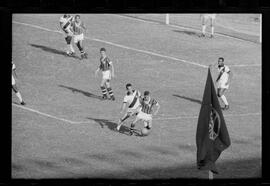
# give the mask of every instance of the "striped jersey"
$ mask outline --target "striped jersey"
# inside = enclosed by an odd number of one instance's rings
[[[123,103],[128,103],[129,107],[128,105],[128,108],[138,108],[136,107],[140,106],[140,98],[139,98],[141,94],[140,93],[138,90],[133,90],[132,93],[127,92],[127,94],[124,98]]]
[[[68,33],[68,31],[67,30],[71,28],[72,22],[74,18],[73,16],[66,17],[62,16],[59,21],[62,29],[64,32]]]
[[[81,21],[77,23],[75,20],[73,23],[73,30],[75,35],[79,35],[83,33],[85,28],[84,23]]]
[[[100,70],[105,71],[111,70],[110,69],[110,65],[111,67],[112,62],[108,57],[102,58],[101,56],[100,61],[100,67],[99,65]]]
[[[158,103],[155,99],[151,98],[150,99],[149,101],[145,101],[144,98],[141,102],[142,107],[141,111],[147,114],[152,114],[153,110],[153,106],[157,104]]]

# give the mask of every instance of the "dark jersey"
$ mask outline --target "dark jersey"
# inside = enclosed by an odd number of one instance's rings
[[[110,70],[111,63],[112,63],[108,57],[102,58],[101,56],[100,61],[100,67],[99,65],[100,70],[105,71]]]
[[[153,106],[157,104],[158,103],[155,99],[151,98],[149,102],[147,104],[144,100],[144,98],[141,103],[142,107],[141,111],[147,114],[152,114],[153,108]]]

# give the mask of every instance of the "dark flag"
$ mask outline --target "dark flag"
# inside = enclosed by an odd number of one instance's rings
[[[215,165],[216,160],[218,159],[222,151],[229,147],[231,143],[229,135],[222,112],[220,106],[216,93],[211,74],[209,67],[208,74],[204,92],[203,99],[199,115],[196,134],[197,156],[197,165],[198,169],[205,170],[209,170],[217,174],[218,172]]]

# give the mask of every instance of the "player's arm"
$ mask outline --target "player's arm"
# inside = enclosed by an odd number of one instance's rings
[[[232,72],[230,71],[226,73],[228,73],[228,82],[227,80],[226,84],[229,84],[229,81],[230,83],[233,76]]]
[[[156,112],[155,110],[154,114],[155,116],[158,112],[160,108],[160,106],[158,102],[157,102],[155,106],[156,106]]]
[[[82,22],[81,25],[81,26],[86,32],[86,28],[84,22]]]
[[[96,77],[98,72],[100,71],[100,67],[99,66],[95,72],[95,77]]]
[[[123,102],[120,113],[121,113],[125,110],[126,106],[127,103],[125,102]]]
[[[112,77],[115,77],[114,71],[114,67],[112,61],[110,63],[111,67],[111,71]]]

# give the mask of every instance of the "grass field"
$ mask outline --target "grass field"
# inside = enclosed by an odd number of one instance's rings
[[[213,39],[199,38],[197,32],[117,15],[101,14],[85,14],[81,16],[88,29],[84,43],[88,56],[87,60],[65,57],[65,40],[58,27],[60,14],[13,14],[12,43],[12,52],[13,60],[17,67],[17,84],[27,104],[26,107],[18,105],[18,98],[12,92],[12,178],[114,178],[139,179],[168,178],[208,178],[208,172],[196,170],[196,151],[195,136],[199,111],[207,74],[207,66],[216,62],[219,56],[224,56],[226,64],[230,67],[233,74],[233,79],[229,90],[226,94],[231,107],[228,111],[223,112],[232,143],[232,145],[222,153],[216,164],[220,173],[214,178],[257,178],[261,176],[261,48],[260,44],[218,35]],[[121,133],[115,131],[116,124],[120,116],[119,112],[125,92],[125,85],[128,81],[141,91],[150,90],[152,96],[162,105],[160,111],[153,121],[153,129],[150,135],[146,137],[132,136],[125,135],[126,127],[121,127]],[[99,51],[100,47],[106,47],[108,56],[114,61],[116,78],[112,80],[112,86],[117,101],[102,101],[98,98],[101,94],[100,85],[101,76],[94,78],[94,72],[98,66],[99,60]],[[183,25],[188,24],[188,20],[183,18]],[[212,75],[216,78],[217,72],[213,71]],[[136,127],[141,128],[143,123],[139,123]],[[128,127],[133,117],[126,123]]]

